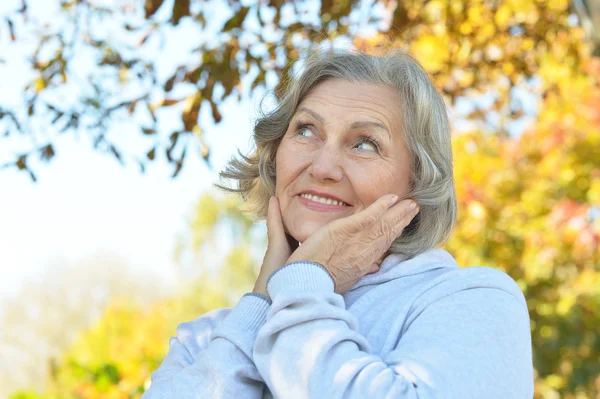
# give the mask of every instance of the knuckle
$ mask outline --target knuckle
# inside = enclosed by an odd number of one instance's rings
[[[381,236],[387,237],[391,237],[394,233],[394,225],[386,221],[382,221],[380,225],[380,230]]]

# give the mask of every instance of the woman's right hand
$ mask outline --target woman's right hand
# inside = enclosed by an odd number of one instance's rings
[[[271,274],[285,264],[290,256],[299,246],[298,242],[292,237],[285,232],[279,202],[277,197],[273,196],[269,199],[267,218],[268,240],[268,245],[258,277],[254,287],[253,291],[269,297],[266,287],[266,283]]]

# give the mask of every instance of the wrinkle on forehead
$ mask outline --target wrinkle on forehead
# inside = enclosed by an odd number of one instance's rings
[[[326,81],[318,86],[305,97],[301,103],[301,105],[309,107],[311,102],[321,103],[324,105],[332,105],[342,108],[350,108],[350,110],[340,112],[349,113],[355,113],[366,112],[368,116],[384,124],[391,133],[401,128],[401,114],[399,108],[400,102],[398,101],[396,92],[392,89],[384,86],[376,85],[364,85],[378,89],[383,89],[380,96],[370,94],[362,92],[355,93],[354,97],[347,95],[341,95],[326,87],[322,87],[328,83]],[[391,99],[388,97],[395,97],[391,103],[397,105],[396,107],[390,107],[385,105]],[[326,120],[326,125],[331,122]]]

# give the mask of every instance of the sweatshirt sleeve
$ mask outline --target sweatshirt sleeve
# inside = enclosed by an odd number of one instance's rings
[[[160,367],[152,374],[150,388],[143,394],[142,399],[230,398],[262,398],[264,383],[252,360],[252,350],[258,330],[264,324],[270,301],[267,297],[256,293],[246,293],[234,308],[219,309],[210,312],[193,321],[180,324],[177,329],[176,337],[171,337],[169,351]]]
[[[258,333],[253,352],[254,363],[274,397],[315,399],[320,398],[388,398],[533,398],[533,372],[528,311],[526,305],[509,292],[494,288],[478,288],[468,284],[457,284],[456,289],[439,296],[417,312],[401,338],[391,336],[393,350],[382,356],[372,353],[368,342],[358,331],[357,318],[346,310],[343,297],[334,292],[334,280],[322,265],[310,262],[294,262],[281,267],[268,279],[267,288],[272,300],[266,322]]]

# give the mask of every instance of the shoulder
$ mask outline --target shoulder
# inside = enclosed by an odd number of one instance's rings
[[[525,299],[522,290],[514,279],[506,273],[500,270],[489,267],[481,266],[473,266],[456,269],[442,277],[442,281],[446,279],[448,285],[458,290],[475,289],[479,288],[484,289],[491,289],[503,291],[507,294],[512,296],[519,301],[525,303]]]
[[[445,299],[474,298],[479,298],[482,300],[496,301],[500,300],[518,303],[520,307],[527,311],[527,305],[526,300],[521,289],[517,283],[511,276],[504,272],[490,267],[480,266],[473,266],[469,267],[454,267],[446,269],[444,273],[427,282],[421,291],[418,300],[415,302],[425,305]]]

